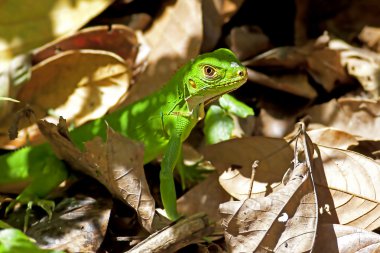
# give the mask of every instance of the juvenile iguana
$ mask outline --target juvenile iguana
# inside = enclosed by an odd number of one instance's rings
[[[212,100],[241,86],[247,79],[246,69],[229,49],[219,49],[212,52],[201,55],[180,68],[167,84],[158,91],[147,97],[115,112],[79,127],[70,132],[71,139],[78,147],[83,147],[83,143],[97,136],[105,137],[107,124],[114,130],[132,139],[140,141],[144,144],[144,163],[148,163],[163,153],[160,175],[160,191],[163,204],[169,218],[174,220],[179,217],[176,207],[176,195],[173,176],[173,170],[176,166],[183,167],[182,154],[182,142],[186,139],[197,122],[204,117],[204,105]],[[43,144],[38,146],[28,147],[0,157],[0,190],[6,186],[13,186],[24,183],[26,187],[23,191],[9,207],[10,208],[17,202],[28,204],[29,208],[33,204],[41,205],[49,213],[48,201],[42,199],[67,177],[67,171],[63,163],[56,157],[48,144]]]

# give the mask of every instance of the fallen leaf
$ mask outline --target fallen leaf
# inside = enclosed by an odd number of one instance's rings
[[[243,26],[237,27],[232,29],[229,35],[226,39],[230,49],[237,55],[240,60],[245,60],[256,55],[265,51],[271,48],[270,40],[261,30],[258,26]]]
[[[380,179],[380,165],[373,160],[356,152],[327,147],[319,146],[319,150],[323,164],[318,165],[318,173],[314,173],[314,178],[317,189],[318,198],[320,209],[320,222],[325,223],[338,223],[344,225],[354,226],[360,228],[370,230],[377,229],[380,225],[380,193],[380,187],[378,183]]]
[[[58,128],[53,124],[43,121],[39,122],[40,130],[49,141],[55,153],[69,164],[72,168],[88,175],[96,179],[104,185],[110,192],[114,196],[122,201],[122,202],[131,206],[136,210],[140,224],[148,231],[153,231],[161,228],[155,227],[161,220],[155,213],[155,202],[151,195],[148,187],[143,169],[143,145],[134,141],[115,133],[109,128],[107,133],[108,137],[105,143],[98,137],[91,141],[86,143],[87,150],[82,152],[70,141],[65,136],[60,129],[65,128],[65,121],[61,118]]]
[[[70,50],[88,49],[101,50],[112,52],[123,58],[130,69],[133,67],[137,55],[138,47],[138,41],[135,32],[127,26],[115,24],[111,26],[96,26],[83,29],[71,35],[62,37],[35,50],[33,54],[33,62],[36,64],[58,53]]]
[[[17,55],[25,53],[32,49],[40,46],[62,35],[75,31],[101,12],[113,2],[113,0],[93,0],[95,1],[81,0],[75,1],[75,5],[71,0],[58,0],[40,1],[36,2],[32,0],[24,0],[22,3],[14,1],[1,1],[0,6],[0,38],[3,38],[0,42],[0,60],[9,60]],[[17,10],[17,15],[15,15],[15,10]]]
[[[211,221],[217,222],[221,218],[219,214],[218,209],[220,204],[229,200],[230,198],[229,194],[221,187],[218,181],[218,175],[215,171],[203,181],[192,188],[177,200],[177,204],[178,212],[185,215],[192,215],[198,213],[206,213]]]
[[[379,97],[380,83],[380,79],[378,75],[380,71],[379,65],[380,63],[380,56],[376,53],[370,51],[366,49],[364,49],[353,47],[341,40],[335,39],[329,42],[331,48],[341,51],[340,56],[342,64],[347,70],[348,74],[354,77],[359,81],[363,88],[367,93],[368,97],[377,99]]]
[[[309,136],[313,142],[314,143],[319,145],[337,148],[342,149],[348,149],[349,147],[358,145],[359,143],[355,136],[343,131],[332,128],[319,128],[321,129],[317,129],[308,131]]]
[[[317,97],[317,93],[313,87],[309,83],[307,75],[302,73],[298,74],[294,73],[293,75],[289,74],[275,74],[267,75],[263,73],[249,69],[248,70],[248,78],[251,82],[258,83],[270,88],[285,92],[312,100]]]
[[[84,198],[69,198],[60,203],[56,208],[51,220],[46,217],[31,227],[26,233],[36,240],[38,245],[46,249],[64,250],[70,252],[96,252],[102,243],[106,233],[109,221],[112,205],[112,199],[97,198],[97,200],[88,197]]]
[[[305,163],[300,163],[294,170],[292,178],[285,187],[265,197],[257,198],[250,198],[243,201],[234,201],[225,203],[220,206],[220,211],[224,217],[225,234],[225,238],[229,252],[255,252],[261,250],[273,252],[311,252],[313,247],[317,229],[317,201],[312,181],[307,167]]]
[[[195,58],[199,53],[202,40],[202,23],[201,0],[192,1],[182,0],[178,0],[173,4],[167,5],[159,17],[155,19],[150,29],[143,34],[148,44],[152,48],[147,62],[148,66],[145,72],[140,75],[138,81],[133,86],[125,102],[127,104],[134,102],[161,88],[173,75],[179,68],[192,58]]]
[[[377,27],[365,26],[360,33],[358,37],[361,42],[369,48],[376,52],[380,53],[380,28]]]
[[[201,52],[207,52],[213,50],[217,44],[222,34],[222,29],[224,24],[228,22],[233,15],[237,12],[243,3],[243,0],[212,0],[210,1],[202,1],[203,30],[203,40],[201,50]]]
[[[33,67],[32,76],[31,80],[23,86],[16,98],[21,101],[14,109],[16,111],[25,104],[29,104],[35,114],[37,119],[45,117],[49,114],[56,117],[48,117],[52,121],[57,121],[58,116],[62,116],[67,118],[69,123],[77,126],[94,119],[101,117],[112,107],[119,102],[119,100],[127,91],[131,77],[130,69],[126,65],[124,60],[112,53],[98,50],[81,50],[77,51],[67,51],[55,56],[51,57],[37,65]],[[2,124],[0,143],[3,147],[10,148],[20,147],[28,141],[36,141],[40,136],[35,125],[28,129],[19,133],[19,138],[14,141],[8,142],[7,129],[13,116],[8,116]]]
[[[22,85],[30,79],[31,75],[31,59],[30,55],[20,55],[15,57],[6,64],[0,64],[0,97],[15,98]],[[8,100],[0,99],[0,120],[10,112],[13,108],[14,104]]]
[[[267,195],[271,192],[275,191],[277,187],[281,186],[282,179],[289,166],[290,161],[293,159],[293,152],[287,142],[282,139],[270,138],[256,136],[230,140],[220,143],[214,145],[206,146],[200,150],[206,160],[210,161],[215,167],[219,175],[232,168],[236,168],[240,175],[246,179],[235,178],[235,174],[224,174],[219,178],[222,187],[234,197],[241,200],[247,198],[249,194],[250,177],[252,169],[253,162],[257,160],[260,161],[259,167],[256,173],[252,192],[254,197]]]
[[[335,99],[323,104],[312,107],[311,109],[307,111],[311,117],[313,123],[318,123],[344,131],[351,134],[365,139],[376,140],[380,140],[380,132],[378,131],[380,122],[380,117],[379,110],[380,102],[375,100],[350,98],[341,98],[335,101]]]
[[[321,224],[318,230],[318,234],[314,250],[316,252],[342,253],[349,252],[357,252],[366,253],[379,252],[380,248],[380,235],[376,233],[371,232],[361,229],[353,227],[336,224]]]
[[[320,210],[320,222],[327,223],[338,223],[353,226],[364,229],[371,230],[380,226],[379,206],[380,185],[376,182],[380,181],[380,165],[373,160],[356,152],[320,146],[319,150],[322,160],[314,171],[314,180],[316,185]],[[293,158],[293,154],[284,140],[260,137],[252,137],[248,138],[236,139],[203,148],[202,153],[206,159],[211,161],[220,174],[232,166],[239,169],[220,176],[221,186],[236,199],[242,200],[248,197],[250,186],[251,165],[256,160],[260,160],[252,190],[252,197],[265,196],[272,192],[276,192],[283,188],[281,181],[289,165],[289,161]]]

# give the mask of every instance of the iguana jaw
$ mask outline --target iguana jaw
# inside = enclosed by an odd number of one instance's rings
[[[243,76],[239,76],[229,82],[227,82],[212,86],[208,86],[207,88],[203,89],[200,90],[195,93],[191,94],[190,96],[185,99],[187,103],[190,110],[192,110],[196,107],[203,103],[205,105],[217,99],[221,96],[225,94],[233,91],[237,89],[247,81],[247,72],[245,71]]]

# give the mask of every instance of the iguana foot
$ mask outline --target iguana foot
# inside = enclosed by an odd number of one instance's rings
[[[55,202],[50,200],[47,200],[39,199],[36,197],[28,197],[22,194],[20,194],[16,199],[12,200],[5,210],[5,214],[7,214],[14,208],[16,204],[20,203],[21,204],[26,204],[27,206],[24,221],[23,229],[25,232],[29,225],[29,220],[31,216],[32,207],[34,206],[38,206],[42,208],[47,214],[50,220],[52,216],[53,212],[55,208]]]
[[[197,162],[196,164],[192,165],[186,165],[182,162],[179,166],[177,166],[178,170],[181,180],[181,185],[183,190],[184,190],[193,184],[198,182],[201,181],[206,178],[207,174],[211,173],[210,169],[206,169],[203,165],[202,167],[202,162]]]

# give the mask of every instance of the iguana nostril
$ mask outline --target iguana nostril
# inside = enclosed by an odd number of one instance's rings
[[[240,70],[239,72],[238,70],[238,75],[242,77],[244,76],[244,72]]]

